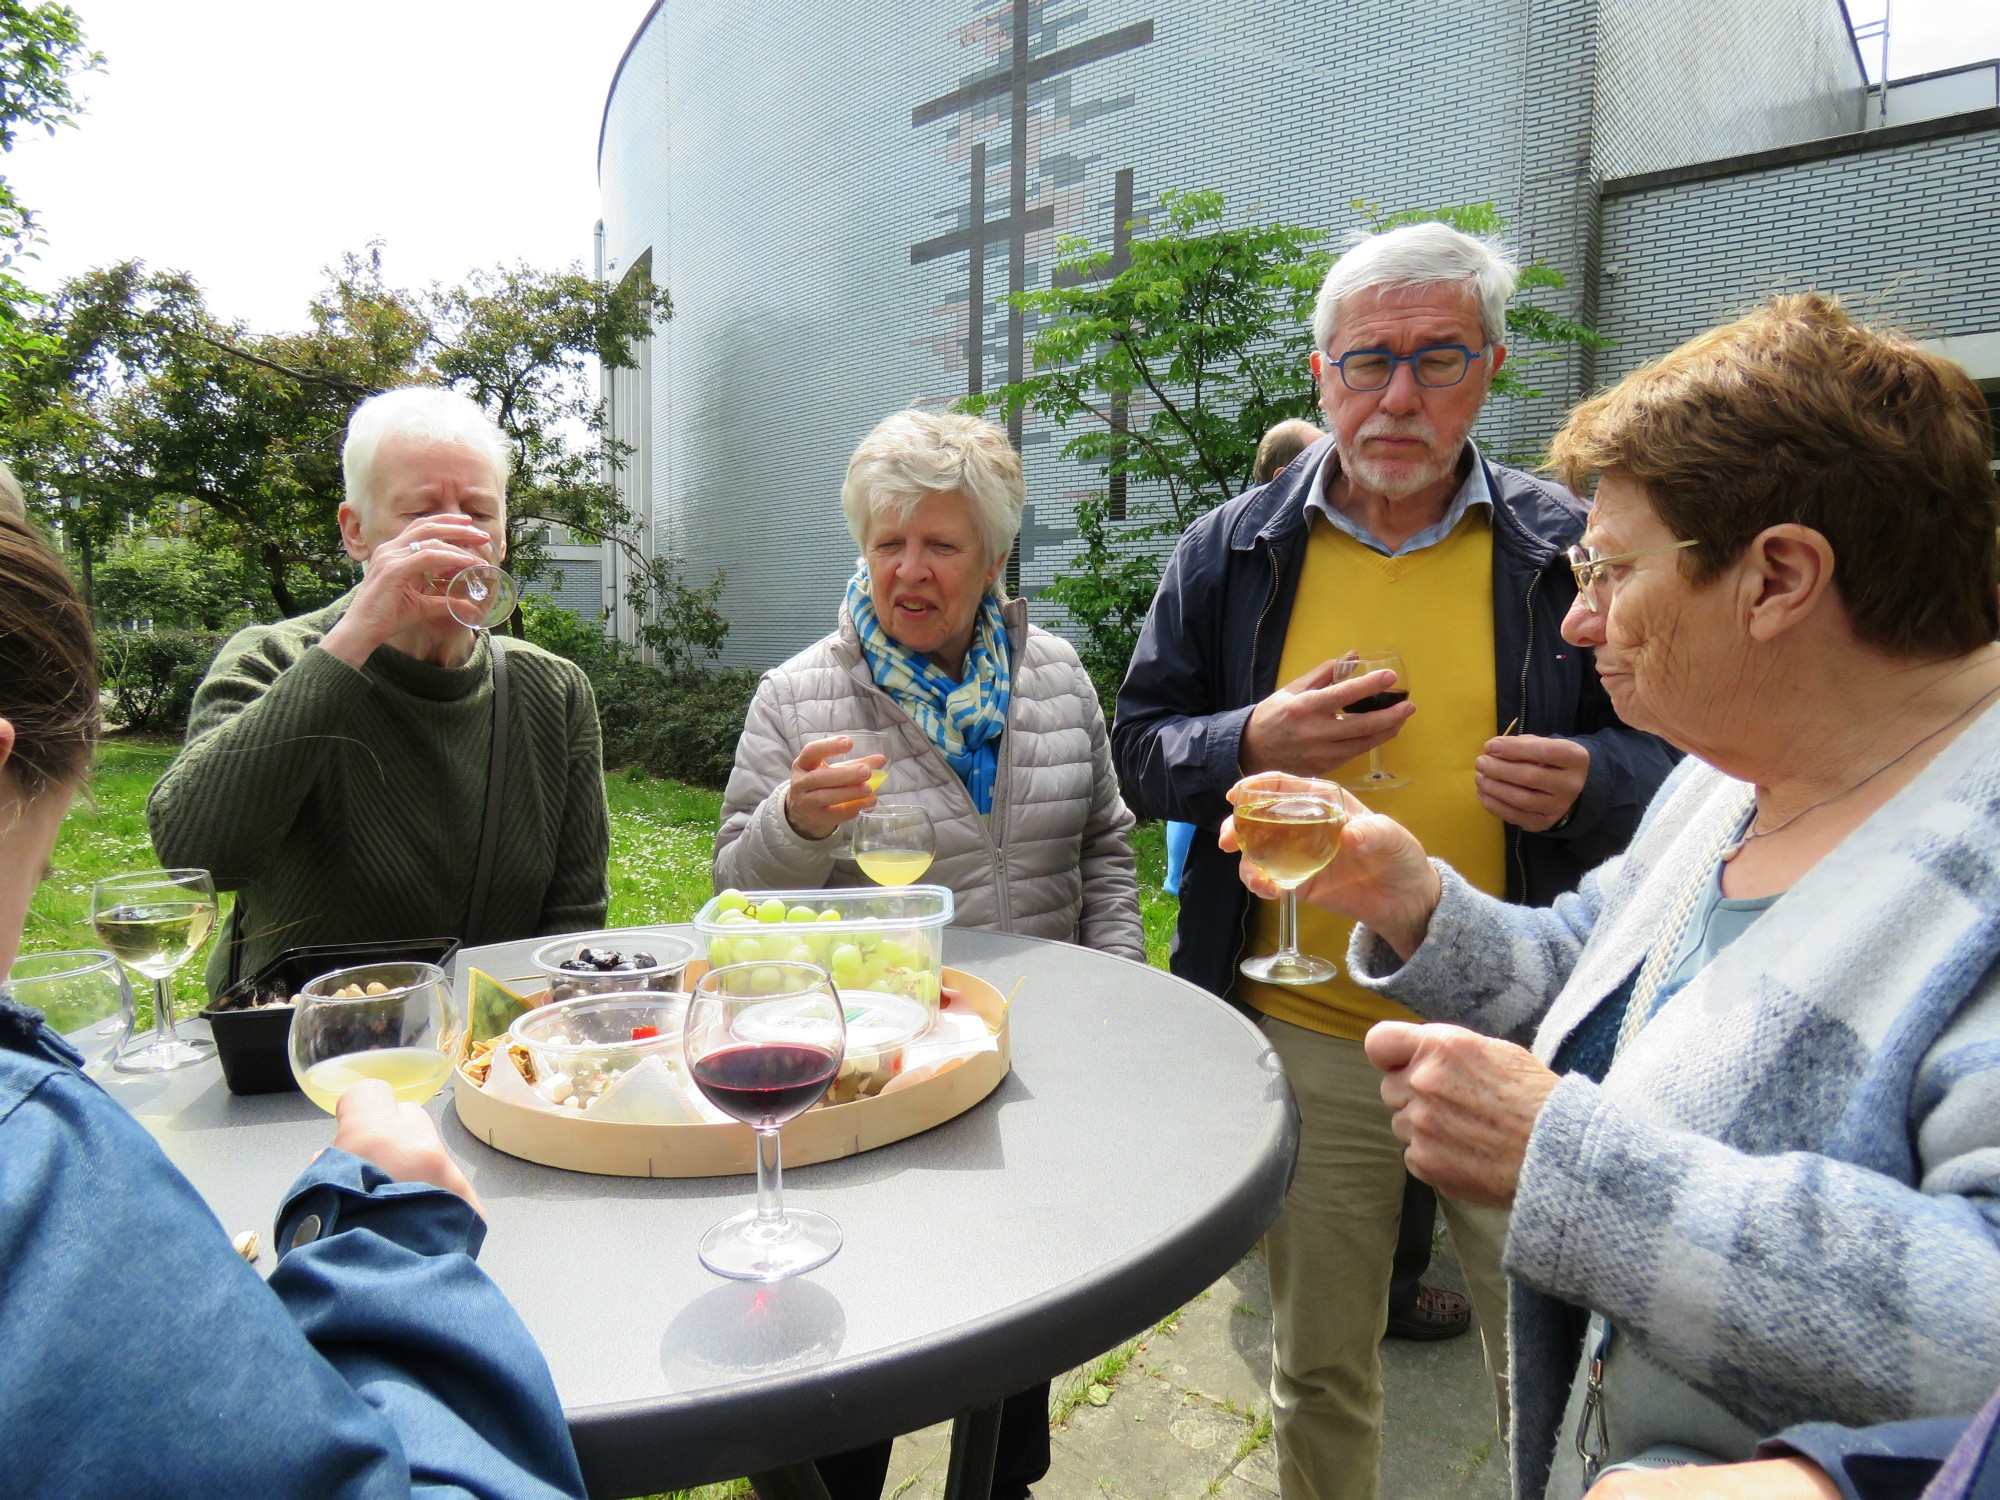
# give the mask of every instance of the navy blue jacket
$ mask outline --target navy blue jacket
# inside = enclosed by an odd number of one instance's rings
[[[571,1441],[544,1359],[504,1296],[473,1262],[485,1225],[462,1198],[424,1184],[399,1182],[346,1151],[325,1150],[296,1182],[276,1224],[281,1257],[267,1285],[236,1253],[215,1217],[136,1120],[74,1067],[75,1055],[29,1011],[0,997],[0,1494],[81,1499],[146,1495],[368,1500],[383,1498],[550,1500],[584,1493]]]
[[[1250,904],[1233,856],[1221,853],[1215,834],[1229,811],[1225,793],[1239,778],[1239,742],[1253,706],[1272,693],[1310,531],[1305,488],[1330,437],[1297,458],[1278,478],[1217,508],[1188,528],[1166,568],[1117,702],[1111,745],[1127,801],[1141,815],[1191,822],[1199,829],[1185,865],[1172,971],[1220,995],[1230,994]],[[1565,644],[1558,630],[1576,591],[1563,551],[1581,538],[1586,512],[1567,491],[1522,472],[1488,463],[1485,474],[1495,504],[1492,522],[1497,733],[1518,718],[1520,733],[1576,739],[1592,753],[1586,785],[1564,826],[1539,835],[1507,826],[1508,900],[1546,905],[1627,844],[1653,794],[1679,756],[1664,741],[1622,725],[1606,697],[1589,653]]]
[[[2000,1392],[1974,1419],[1920,1419],[1853,1430],[1824,1422],[1791,1428],[1760,1445],[1757,1457],[1803,1456],[1827,1473],[1846,1500],[2000,1500]]]

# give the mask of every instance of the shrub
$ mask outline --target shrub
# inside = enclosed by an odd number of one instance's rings
[[[109,718],[128,729],[178,733],[185,729],[194,692],[225,638],[217,633],[187,630],[144,632],[121,630],[99,630],[100,676],[110,699]]]
[[[644,663],[630,646],[605,636],[599,627],[545,598],[527,594],[522,603],[522,632],[529,641],[576,661],[590,674],[597,701],[607,766],[637,766],[655,774],[718,790],[725,784],[758,675],[755,671],[687,665],[668,671]]]
[[[221,631],[270,615],[269,593],[247,574],[240,558],[206,551],[185,538],[123,538],[96,566],[93,578],[93,602],[99,617],[111,621],[147,620],[157,629]]]

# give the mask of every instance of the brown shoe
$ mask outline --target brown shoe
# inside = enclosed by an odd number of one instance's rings
[[[1470,1329],[1472,1321],[1471,1305],[1467,1297],[1452,1290],[1421,1284],[1412,1305],[1391,1315],[1388,1319],[1384,1337],[1422,1342],[1443,1341],[1463,1335]]]

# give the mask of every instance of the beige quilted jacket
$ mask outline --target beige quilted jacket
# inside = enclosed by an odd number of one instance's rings
[[[882,801],[924,806],[935,823],[939,850],[925,881],[949,886],[956,897],[955,925],[1062,940],[1143,962],[1144,946],[1129,833],[1135,821],[1119,797],[1102,714],[1088,677],[1067,641],[1027,624],[1025,602],[1016,600],[1003,608],[1013,654],[1013,687],[990,820],[982,818],[947,761],[894,701],[874,683],[844,608],[838,631],[763,675],[736,752],[715,844],[715,887],[799,889],[870,884],[848,860],[834,860],[842,832],[822,841],[806,839],[793,830],[782,807],[792,761],[805,742],[849,729],[885,730],[892,745]]]

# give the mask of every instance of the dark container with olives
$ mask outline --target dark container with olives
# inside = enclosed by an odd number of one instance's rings
[[[236,1095],[298,1090],[286,1051],[294,1007],[291,999],[310,980],[343,968],[379,962],[431,962],[449,973],[460,944],[455,938],[433,938],[354,944],[306,946],[285,951],[256,973],[236,983],[200,1014],[210,1023],[226,1085]]]

